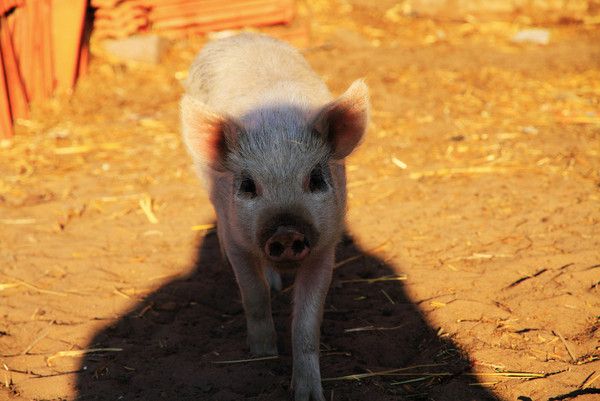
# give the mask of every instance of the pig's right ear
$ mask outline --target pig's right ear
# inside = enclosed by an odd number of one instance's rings
[[[231,118],[211,112],[205,104],[189,95],[184,95],[180,103],[181,121],[184,141],[194,161],[207,166],[218,171],[226,171],[225,162],[227,155],[236,144],[241,131],[240,126]]]

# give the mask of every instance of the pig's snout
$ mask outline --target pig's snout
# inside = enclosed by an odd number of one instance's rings
[[[303,233],[299,232],[293,227],[279,227],[271,237],[267,239],[264,250],[269,259],[276,262],[302,261],[310,252],[310,243]]]
[[[267,259],[277,264],[280,263],[284,265],[287,263],[300,262],[306,258],[317,244],[319,239],[319,233],[311,223],[305,218],[294,213],[285,213],[272,215],[263,221],[260,227],[259,237],[260,245]]]

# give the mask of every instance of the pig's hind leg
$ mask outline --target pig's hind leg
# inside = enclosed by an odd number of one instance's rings
[[[277,355],[276,335],[271,310],[271,305],[269,284],[263,270],[258,261],[253,258],[252,255],[246,254],[242,251],[229,249],[225,243],[225,250],[234,271],[241,295],[246,317],[247,327],[247,342],[252,354],[258,356],[273,355]]]

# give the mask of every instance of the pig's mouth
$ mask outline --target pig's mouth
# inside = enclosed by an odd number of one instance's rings
[[[312,248],[316,243],[318,239],[318,233],[312,224],[308,223],[304,218],[290,213],[280,213],[272,216],[265,221],[259,235],[260,246],[264,254],[269,261],[277,265],[284,266],[295,266],[306,258],[310,253]]]

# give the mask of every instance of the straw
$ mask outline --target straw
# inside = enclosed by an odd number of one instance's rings
[[[216,361],[212,361],[212,363],[217,364],[237,364],[244,363],[261,361],[278,359],[279,358],[276,354],[275,356],[270,356],[254,358],[243,359],[231,360]]]
[[[55,359],[61,357],[75,357],[92,353],[118,352],[123,351],[123,348],[91,348],[89,349],[62,351],[56,353],[46,359],[47,366],[51,366],[51,362]]]
[[[145,194],[139,201],[139,205],[142,210],[151,224],[156,224],[159,222],[158,219],[154,213],[152,209],[152,203],[153,203],[152,199],[149,195]]]
[[[400,372],[414,369],[432,367],[443,366],[447,364],[441,363],[434,364],[415,365],[402,368],[398,368],[381,371],[372,372],[348,375],[322,379],[322,382],[334,381],[353,380],[359,380],[367,378],[382,376],[395,375]],[[422,374],[416,372],[413,374],[415,375]]]

